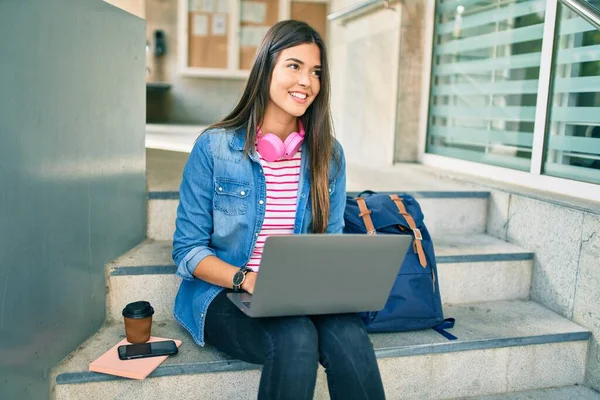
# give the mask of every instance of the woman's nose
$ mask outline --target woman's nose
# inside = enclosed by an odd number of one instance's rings
[[[303,87],[307,87],[310,86],[310,77],[308,73],[301,73],[299,79],[298,84]]]

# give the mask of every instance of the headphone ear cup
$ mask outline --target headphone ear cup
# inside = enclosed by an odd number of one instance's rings
[[[285,152],[284,156],[289,159],[293,157],[297,153],[301,146],[304,140],[304,136],[296,132],[294,132],[287,137],[284,143],[284,152]]]
[[[258,151],[263,158],[267,161],[272,162],[280,159],[284,155],[285,151],[284,143],[275,135],[271,133],[266,133],[268,134],[261,135],[257,143],[257,147]]]

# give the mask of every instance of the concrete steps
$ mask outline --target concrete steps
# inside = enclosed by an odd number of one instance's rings
[[[486,220],[489,191],[466,190],[442,191],[427,191],[405,192],[417,197],[425,215],[425,222],[431,234],[436,235],[447,233],[462,234],[485,233]],[[179,201],[179,191],[149,191],[148,196],[148,215],[147,238],[154,240],[171,240],[175,229],[176,211]]]
[[[452,342],[432,330],[413,332],[371,335],[379,362],[388,399],[578,399],[587,400],[598,399],[598,393],[580,386],[584,380],[590,332],[534,302],[528,301],[534,255],[529,251],[486,235],[489,193],[479,188],[437,177],[416,165],[407,164],[392,170],[369,169],[364,166],[348,166],[348,193],[366,188],[378,191],[396,190],[414,195],[420,202],[435,243],[442,297],[446,316],[457,318],[457,326],[450,331],[459,338]],[[148,151],[148,240],[107,265],[107,324],[57,367],[51,376],[53,399],[201,399],[256,398],[261,367],[229,358],[209,347],[200,348],[172,318],[172,305],[179,283],[171,257],[171,243],[178,200],[178,187],[187,153]],[[88,364],[124,337],[121,311],[126,303],[142,299],[150,301],[156,309],[153,328],[153,335],[182,339],[183,344],[178,355],[170,357],[145,381],[136,381],[88,372]],[[324,371],[320,368],[315,399],[329,399]]]
[[[516,246],[483,234],[460,236],[442,236],[434,238],[435,242],[440,289],[444,303],[456,304],[485,301],[529,299],[533,254]],[[175,267],[171,258],[172,245],[170,241],[146,241],[112,263],[107,268],[107,320],[112,321],[122,321],[121,311],[128,302],[143,299],[151,302],[155,309],[155,320],[160,321],[172,321],[172,308],[180,279],[174,275]]]
[[[445,306],[446,314],[457,319],[456,327],[451,331],[459,340],[450,341],[432,330],[391,334],[371,334],[379,363],[388,399],[446,399],[575,385],[582,384],[590,332],[531,301],[500,301]],[[128,380],[88,371],[88,364],[124,337],[123,323],[106,325],[54,370],[53,379],[53,399],[128,399],[132,398],[173,400],[195,398],[206,400],[235,398],[244,399],[255,399],[259,380],[259,366],[228,358],[209,347],[201,348],[193,343],[189,335],[174,322],[156,322],[153,327],[153,335],[184,340],[179,354],[168,358],[150,377],[143,381]],[[328,399],[327,387],[324,372],[320,369],[315,399]]]
[[[600,394],[592,389],[582,386],[567,386],[569,387],[564,387],[534,390],[485,396],[481,396],[462,398],[459,400],[600,400]]]

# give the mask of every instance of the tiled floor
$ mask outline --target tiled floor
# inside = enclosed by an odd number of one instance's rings
[[[146,129],[147,163],[147,182],[149,191],[174,191],[178,189],[183,169],[197,135],[206,127],[199,126],[147,125]],[[431,168],[416,164],[405,163],[386,167],[371,167],[367,165],[347,165],[347,190],[351,192],[360,191],[367,189],[378,191],[458,191],[473,190],[474,186],[437,176]]]
[[[151,149],[146,149],[147,181],[148,191],[178,191],[184,167],[190,153]]]
[[[401,163],[388,166],[375,166],[351,164],[347,164],[347,192],[358,192],[368,189],[376,191],[414,192],[422,191],[437,192],[483,191],[496,190],[520,195],[526,197],[581,210],[600,213],[600,203],[573,197],[528,188],[456,173],[451,173],[429,166],[413,163]],[[178,191],[183,169],[189,155],[187,152],[152,149],[148,148],[147,153],[147,183],[149,191]]]
[[[378,191],[458,191],[481,190],[477,187],[438,177],[428,171],[426,167],[416,164],[397,164],[390,167],[371,168],[366,166],[347,165],[347,190],[351,192],[368,189]],[[154,149],[147,149],[146,153],[147,161],[147,183],[149,191],[178,191],[184,166],[189,156],[189,153]]]

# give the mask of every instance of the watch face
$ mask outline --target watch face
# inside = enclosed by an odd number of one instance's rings
[[[233,280],[233,284],[236,286],[238,286],[242,284],[245,276],[243,272],[239,271],[234,275]]]

